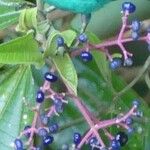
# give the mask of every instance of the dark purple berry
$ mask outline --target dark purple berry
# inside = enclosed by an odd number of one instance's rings
[[[115,138],[120,144],[122,146],[126,145],[126,144],[128,141],[128,137],[126,133],[122,132],[118,132],[115,137]]]
[[[86,62],[91,61],[93,57],[91,53],[87,51],[82,51],[80,55],[80,56],[84,62]]]
[[[133,3],[129,2],[125,2],[122,4],[122,8],[123,12],[127,12],[131,13],[135,12],[136,8],[136,7]]]
[[[139,33],[137,32],[132,32],[131,35],[132,39],[135,41],[139,39]]]
[[[120,58],[112,58],[114,59],[110,62],[109,67],[113,70],[115,70],[121,67],[122,63],[122,62]]]
[[[130,117],[128,117],[125,122],[127,125],[131,125],[133,123],[133,119]]]
[[[46,78],[44,79],[50,82],[56,82],[58,79],[58,77],[52,73],[48,72],[44,74],[46,75],[44,77]]]
[[[131,26],[133,32],[138,32],[140,29],[141,23],[137,20],[133,20]]]
[[[41,103],[43,102],[45,97],[43,92],[44,91],[40,90],[37,92],[36,101],[36,102]]]
[[[64,41],[63,37],[59,36],[58,38],[57,36],[57,46],[59,47],[64,46]]]
[[[80,143],[81,139],[81,134],[79,133],[74,133],[73,140],[76,145],[78,145]]]
[[[60,99],[56,97],[55,97],[53,101],[53,104],[54,102],[56,112],[61,113],[63,112],[63,102],[60,100],[62,99]]]
[[[40,128],[38,131],[38,135],[42,137],[46,137],[48,135],[48,131],[44,128]]]
[[[120,143],[116,140],[115,139],[111,141],[111,146],[112,150],[121,150],[121,148]]]
[[[87,38],[86,34],[83,33],[79,35],[79,40],[82,44],[83,43],[87,42]]]
[[[59,127],[57,123],[55,123],[49,126],[49,132],[52,133],[56,133],[58,131]]]
[[[31,132],[30,131],[24,134],[28,139],[30,136]],[[24,131],[26,131],[32,127],[28,125],[26,127],[25,125]]]
[[[43,138],[43,144],[46,145],[52,144],[52,143],[54,140],[53,136],[47,136]]]
[[[130,58],[128,58],[124,60],[124,66],[127,66],[128,67],[133,65],[133,60]]]
[[[23,150],[23,142],[19,139],[15,139],[14,143],[15,145],[16,150]]]

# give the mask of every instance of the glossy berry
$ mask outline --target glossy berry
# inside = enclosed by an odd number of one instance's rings
[[[84,62],[87,62],[92,60],[92,58],[93,58],[91,53],[87,51],[82,51],[80,55],[80,56]]]
[[[23,150],[23,142],[19,139],[15,139],[14,143],[16,150]]]
[[[134,105],[132,106],[139,107],[140,103],[139,100],[135,99],[132,103]]]
[[[124,60],[124,66],[127,66],[128,67],[133,65],[133,60],[130,58],[128,58]]]
[[[133,3],[129,2],[125,2],[122,4],[122,8],[123,12],[127,12],[131,13],[135,12],[136,8],[136,7]]]
[[[59,127],[57,123],[55,123],[49,126],[49,132],[52,133],[56,133],[58,131]]]
[[[63,37],[59,36],[57,39],[57,46],[59,47],[64,46],[64,41]]]
[[[131,125],[133,123],[133,119],[130,117],[128,117],[125,121],[125,122],[127,125]]]
[[[24,134],[27,138],[29,138],[31,133],[30,132],[30,131]],[[25,125],[24,131],[26,131],[32,127],[28,125],[26,127]]]
[[[39,90],[37,93],[36,100],[36,102],[41,103],[43,102],[45,97],[43,91]]]
[[[86,34],[82,33],[84,34],[80,34],[79,36],[79,40],[82,44],[83,43],[87,42],[87,38]]]
[[[132,39],[135,41],[139,39],[139,33],[137,32],[132,32],[131,35]]]
[[[50,82],[56,82],[58,79],[58,77],[52,73],[48,72],[44,74],[46,75],[44,77],[46,78],[44,79]]]
[[[76,145],[80,143],[81,139],[81,137],[80,133],[74,133],[73,140]]]
[[[121,147],[119,142],[115,139],[111,141],[111,146],[112,150],[121,150]]]
[[[132,31],[134,32],[138,32],[140,29],[141,23],[137,20],[133,20],[131,26]]]
[[[46,145],[52,144],[52,143],[54,140],[53,136],[47,136],[43,138],[43,144]]]
[[[124,132],[118,132],[115,137],[115,138],[120,144],[122,146],[126,145],[126,144],[128,141],[128,137],[126,133]]]
[[[43,115],[40,115],[41,122],[43,125],[47,125],[49,120],[49,119],[45,114],[41,114]]]
[[[89,141],[89,145],[92,147],[96,145],[99,145],[99,143],[96,137],[92,137]]]
[[[120,58],[115,58],[110,62],[109,67],[113,70],[120,68],[122,64],[122,62]]]

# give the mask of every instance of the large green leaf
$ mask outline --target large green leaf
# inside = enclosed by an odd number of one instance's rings
[[[52,58],[53,61],[60,75],[63,80],[64,84],[75,94],[77,94],[77,85],[78,83],[76,71],[73,64],[71,59],[70,58],[68,54],[63,55],[65,56],[59,56],[59,55]]]
[[[28,33],[28,34],[22,37],[17,38],[8,42],[4,43],[0,45],[0,63],[7,64],[34,64],[38,66],[42,65],[43,64],[43,60],[42,55],[39,51],[38,48],[38,44],[33,37],[33,33]]]
[[[25,99],[30,102],[32,106],[34,102],[35,92],[36,87],[34,83],[34,78],[33,80],[31,70],[29,66],[24,66],[16,67],[18,66],[10,68],[3,69],[5,70],[0,73],[0,125],[0,149],[5,150],[10,150],[14,149],[11,146],[14,140],[19,134],[21,130],[23,130],[24,126],[28,124],[31,124],[31,122],[33,118],[33,114],[27,106],[23,103],[24,99]]]
[[[19,15],[21,11],[17,11],[16,12],[15,7],[16,9],[15,4],[17,4],[12,1],[7,1],[1,0],[0,3],[0,30],[4,29],[16,23],[17,23],[19,16]]]

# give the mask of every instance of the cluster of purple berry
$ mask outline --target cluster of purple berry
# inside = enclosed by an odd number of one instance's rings
[[[29,148],[32,150],[42,150],[43,145],[46,146],[52,144],[54,140],[53,134],[57,133],[59,127],[57,123],[49,124],[49,117],[54,113],[58,115],[63,112],[63,104],[67,102],[64,99],[64,95],[57,93],[51,89],[50,85],[58,80],[58,77],[52,72],[46,72],[44,76],[45,81],[43,87],[38,90],[36,96],[36,108],[34,118],[40,116],[41,124],[40,128],[36,126],[36,119],[31,126],[29,125],[25,126],[25,127],[19,138],[15,139],[14,146],[16,150],[24,150],[24,144],[21,138],[23,134],[28,140],[27,145],[29,145],[33,139],[34,134],[41,138],[42,144],[38,147],[33,146]],[[73,136],[73,142],[75,146],[74,149],[76,150],[81,148],[84,144],[88,144],[92,150],[120,150],[122,146],[126,145],[128,141],[128,135],[133,132],[132,123],[133,125],[133,116],[141,117],[143,116],[142,112],[137,110],[139,103],[136,99],[133,103],[133,107],[128,113],[128,115],[124,115],[120,120],[116,118],[100,122],[98,119],[98,123],[94,123],[94,130],[102,129],[105,133],[109,139],[110,143],[107,148],[103,145],[103,141],[101,141],[96,137],[94,132],[86,138],[76,131]],[[81,43],[87,48],[81,50],[80,55],[81,59],[85,62],[91,61],[93,57],[89,50],[91,48],[87,37],[85,33],[79,34],[78,41]],[[128,52],[123,49],[122,52],[124,52],[125,59],[123,64],[121,58],[111,58],[107,55],[110,60],[110,69],[114,70],[122,66],[122,65],[126,66],[130,66],[134,63],[130,57],[127,57]],[[139,38],[140,22],[134,19],[130,27],[132,30],[132,40],[138,40]],[[125,15],[127,15],[134,12],[136,8],[135,5],[130,2],[124,2],[122,6],[122,10]],[[45,113],[39,116],[39,111],[40,107],[44,101],[44,100],[50,98],[53,102],[48,112],[43,112]],[[114,137],[106,130],[107,127],[112,125],[118,125],[126,129],[127,129],[127,133],[123,131],[119,131]],[[58,47],[63,47],[65,44],[63,37],[59,36],[56,42]],[[60,150],[69,150],[69,146],[64,144]],[[103,48],[108,45],[102,46],[98,46],[95,48]],[[49,91],[50,94],[47,94],[48,89]],[[107,125],[103,127],[103,123]],[[82,108],[85,109],[86,105]],[[149,45],[150,43],[150,37],[149,39]],[[84,139],[87,142],[83,142]]]

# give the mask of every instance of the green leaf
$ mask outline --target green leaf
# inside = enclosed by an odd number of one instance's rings
[[[34,103],[35,93],[36,87],[34,83],[34,79],[32,78],[32,74],[31,70],[29,66],[21,66],[19,67],[18,66],[7,69],[0,73],[0,86],[1,84],[0,93],[0,148],[3,150],[12,150],[11,146],[14,140],[20,133],[23,129],[25,125],[31,124],[33,118],[33,114],[30,110],[23,102],[26,98],[31,105],[31,107]]]
[[[68,54],[63,55],[65,56],[56,56],[52,58],[53,61],[60,75],[63,80],[64,84],[75,94],[77,94],[77,85],[78,83],[76,71],[73,64],[71,59],[70,58]]]
[[[95,51],[97,50],[93,51],[92,52],[93,56],[95,61],[97,65],[99,70],[101,73],[103,77],[106,81],[109,80],[110,80],[110,71],[107,59],[105,54],[99,50],[100,51]],[[89,41],[94,44],[99,43],[100,43],[100,41],[96,35],[92,34],[94,33],[88,32]]]
[[[19,19],[19,23],[16,29],[19,31],[24,32],[25,32],[31,29],[37,29],[37,8],[35,7],[36,8],[24,9],[21,13]]]
[[[46,51],[45,50],[44,56],[46,57],[51,55],[51,56],[56,54],[57,50],[57,45],[56,41],[58,36],[62,36],[64,39],[65,44],[66,44],[69,48],[75,39],[76,37],[76,32],[75,32],[72,30],[67,30],[60,33],[59,31],[55,30],[53,30],[50,35],[48,39]]]
[[[17,11],[16,12],[15,7],[11,7],[8,5],[9,6],[5,5],[2,5],[0,2],[0,30],[7,28],[12,25],[16,23],[17,23],[19,16],[19,15],[21,11]]]
[[[43,60],[42,55],[39,51],[38,48],[38,44],[33,37],[33,33],[28,33],[28,34],[22,37],[17,38],[8,42],[4,43],[0,45],[0,63],[5,64],[33,64],[37,66],[39,66],[43,65]]]

